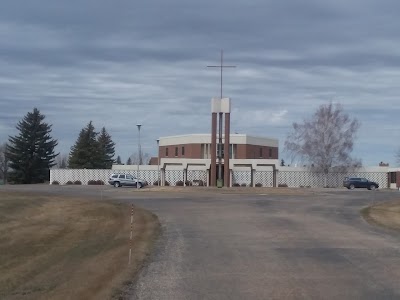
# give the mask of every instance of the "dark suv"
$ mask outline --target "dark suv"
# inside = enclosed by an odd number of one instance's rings
[[[349,189],[360,188],[366,188],[369,190],[374,190],[380,186],[375,182],[370,181],[365,178],[353,177],[346,177],[343,182],[343,186]]]

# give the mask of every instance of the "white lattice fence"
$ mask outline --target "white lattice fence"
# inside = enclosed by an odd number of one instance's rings
[[[189,181],[194,185],[199,185],[199,181],[202,181],[204,186],[208,185],[207,184],[207,171],[203,170],[188,170],[187,173],[187,181]]]
[[[261,183],[263,187],[273,187],[273,172],[271,171],[256,171],[254,174],[254,182],[255,184],[259,184]]]
[[[75,182],[76,181],[80,181],[83,185],[87,185],[89,180],[102,180],[106,184],[109,177],[113,172],[112,170],[108,169],[51,169],[50,172],[50,183],[56,181],[60,184],[65,184],[69,181]]]
[[[349,173],[345,176],[350,177],[360,177],[365,178],[371,181],[378,183],[380,188],[387,188],[388,186],[388,175],[387,173],[379,172],[356,172],[352,173]]]
[[[165,170],[165,181],[169,183],[169,185],[174,186],[175,186],[177,181],[183,181],[183,170]]]
[[[380,187],[385,188],[387,187],[388,177],[387,173],[381,172],[365,172],[343,173],[332,173],[326,174],[314,172],[306,171],[279,171],[277,174],[278,180],[278,184],[282,185],[285,184],[289,187],[342,187],[344,178],[347,177],[361,177],[378,183]]]
[[[237,171],[233,170],[232,173],[232,185],[238,184],[240,185],[245,184],[248,186],[252,185],[251,184],[251,171]]]

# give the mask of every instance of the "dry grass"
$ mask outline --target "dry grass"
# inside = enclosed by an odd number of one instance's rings
[[[400,201],[398,200],[375,205],[362,209],[362,214],[367,221],[371,223],[376,224],[388,228],[396,230],[400,230]]]
[[[0,299],[106,299],[119,297],[124,284],[129,284],[147,256],[159,231],[159,223],[157,217],[148,212],[138,208],[134,208],[134,235],[132,263],[128,265],[131,205],[114,204],[110,202],[90,201],[83,199],[56,197],[45,197],[25,195],[20,193],[0,192]]]

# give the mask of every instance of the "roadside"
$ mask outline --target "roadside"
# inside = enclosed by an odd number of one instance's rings
[[[129,286],[148,255],[159,232],[160,225],[157,216],[147,211],[134,206],[133,228],[132,257],[130,266],[128,262],[131,206],[109,201],[91,201],[81,197],[47,196],[18,192],[0,191],[0,281],[0,298],[13,299],[92,299],[119,298],[125,287]]]
[[[366,221],[372,224],[395,230],[400,230],[400,200],[391,201],[375,205],[367,207],[361,210],[361,212]]]

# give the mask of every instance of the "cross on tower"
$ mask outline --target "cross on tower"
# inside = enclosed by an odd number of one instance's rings
[[[220,68],[220,97],[222,100],[223,96],[223,92],[222,94],[223,86],[223,68],[234,68],[237,66],[229,65],[224,65],[223,62],[223,50],[221,50],[221,61],[220,65],[211,65],[206,67],[211,68]]]
[[[219,111],[219,126],[218,149],[218,181],[222,183],[222,125],[223,113]],[[212,152],[211,156],[212,160],[211,165],[211,185],[215,185],[215,182],[213,182],[215,174],[215,157],[212,155],[215,155],[214,150],[215,152],[215,143],[216,143],[214,134],[216,130],[214,127],[214,118],[213,116],[212,127],[212,135],[211,148]],[[229,65],[224,65],[223,60],[223,50],[221,50],[221,61],[220,65],[211,65],[206,67],[213,68],[220,68],[220,98],[222,101],[223,95],[223,68],[234,68],[237,66]],[[226,128],[225,139],[225,143],[227,146],[225,150],[225,157],[224,163],[226,164],[224,173],[227,174],[229,173],[229,133],[230,127],[228,124],[228,128]],[[227,114],[226,124],[230,123],[230,113]],[[227,180],[227,176],[225,176],[225,182]],[[215,115],[215,122],[216,120],[216,113]],[[227,182],[224,184],[227,185]]]

